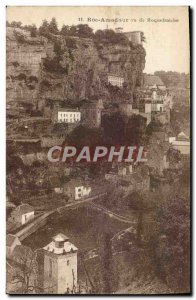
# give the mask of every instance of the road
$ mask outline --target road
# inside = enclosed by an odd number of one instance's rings
[[[75,208],[79,205],[87,203],[93,208],[102,212],[107,215],[111,218],[113,218],[119,221],[131,224],[135,224],[135,221],[132,220],[127,217],[124,216],[111,211],[104,207],[96,204],[94,203],[88,203],[94,200],[99,199],[107,194],[106,192],[84,199],[75,201],[64,206],[56,208],[48,212],[43,213],[43,214],[34,220],[29,223],[25,224],[27,225],[21,229],[17,232],[15,234],[20,240],[21,241],[23,240],[33,233],[38,229],[46,224],[47,218],[51,215],[56,212],[61,213],[66,210]]]
[[[34,220],[27,224],[16,232],[14,230],[14,234],[20,239],[21,242],[23,240],[33,233],[38,229],[46,224],[47,218],[51,215],[56,212],[61,213],[65,210],[72,209],[76,208],[77,206],[100,198],[107,194],[106,193],[102,193],[98,195],[97,195],[87,198],[80,200],[75,201],[67,204],[67,205],[53,209],[53,210],[43,213],[42,215],[38,217]]]
[[[132,220],[129,218],[124,216],[111,211],[108,209],[102,206],[98,205],[94,203],[90,203],[87,205],[91,206],[97,210],[101,211],[106,214],[110,217],[118,220],[122,222],[133,224],[136,224],[136,221]]]

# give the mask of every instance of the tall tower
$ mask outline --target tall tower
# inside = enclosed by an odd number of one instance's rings
[[[59,294],[72,293],[76,293],[77,289],[77,253],[78,249],[71,243],[69,241],[68,237],[61,233],[52,238],[52,242],[47,245],[43,248],[44,250],[44,288],[46,293],[54,293]]]

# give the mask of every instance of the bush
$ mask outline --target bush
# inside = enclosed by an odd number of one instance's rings
[[[18,43],[23,44],[26,42],[24,35],[23,35],[19,33],[14,30],[14,34],[16,39]]]
[[[60,57],[64,52],[64,50],[62,50],[60,42],[56,41],[55,41],[54,45],[54,49],[53,50],[57,57]]]
[[[95,33],[94,39],[97,44],[101,43],[106,44],[114,44],[127,45],[129,44],[129,40],[128,39],[125,35],[121,33],[117,33],[114,31],[110,29],[105,29],[107,30],[97,30]]]
[[[54,72],[60,74],[66,74],[68,73],[67,68],[62,67],[60,63],[58,58],[56,57],[52,59],[46,58],[45,59],[43,64],[45,69],[45,70],[53,73]]]
[[[75,39],[70,37],[67,37],[66,40],[66,46],[71,49],[77,49],[77,47]]]

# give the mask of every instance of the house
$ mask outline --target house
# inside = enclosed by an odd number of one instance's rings
[[[81,112],[76,109],[67,109],[59,108],[57,111],[57,122],[59,123],[63,123],[72,124],[80,122],[81,118]]]
[[[123,87],[124,82],[124,78],[120,76],[113,74],[108,74],[108,84],[109,82],[112,86],[116,86],[120,88]]]
[[[166,90],[166,87],[162,81],[161,78],[155,75],[148,74],[144,74],[144,87],[148,89],[158,89],[163,91]]]
[[[184,132],[180,132],[177,137],[178,138],[174,137],[170,137],[169,140],[171,147],[176,150],[181,151],[179,152],[183,155],[190,155],[190,142],[189,138]]]
[[[73,294],[77,292],[77,253],[78,249],[71,243],[66,235],[60,233],[53,237],[51,242],[44,247],[43,246],[44,252],[44,288],[46,293],[61,294]]]
[[[19,239],[16,235],[8,234],[7,233],[6,240],[6,256],[7,258],[11,258],[14,250],[17,245],[21,245],[21,243]]]
[[[11,221],[18,224],[23,225],[28,222],[34,218],[34,208],[28,204],[22,204],[17,207],[16,208],[16,209],[12,211],[10,218]]]
[[[87,182],[83,183],[82,182],[81,180],[72,179],[64,185],[64,194],[65,194],[72,199],[77,200],[84,199],[82,198],[89,197],[92,191],[92,189]]]
[[[129,32],[124,32],[123,34],[128,38],[130,42],[132,42],[133,45],[142,45],[142,32],[140,31],[133,31]]]
[[[117,27],[119,28],[115,28],[115,32],[118,33],[122,33],[123,32],[123,28],[121,27]]]
[[[119,104],[119,109],[121,113],[122,114],[129,117],[133,115],[133,114],[142,116],[142,117],[146,118],[146,125],[148,125],[151,121],[151,103],[150,106],[150,110],[146,110],[146,106],[145,105],[145,110],[144,112],[137,108],[133,108],[133,105],[131,103],[127,102],[124,102]]]

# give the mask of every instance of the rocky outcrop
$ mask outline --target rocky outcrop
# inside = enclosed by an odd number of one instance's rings
[[[117,74],[124,77],[126,85],[126,91],[133,92],[135,88],[141,84],[142,78],[142,74],[145,64],[145,50],[141,45],[135,46],[123,45],[97,44],[91,39],[72,37],[54,36],[50,39],[39,36],[34,38],[30,37],[30,33],[24,30],[7,27],[7,101],[25,101],[33,103],[37,105],[39,101],[44,104],[44,99],[77,101],[94,97],[101,97],[105,100],[111,100],[111,87],[108,87],[107,77],[108,73]]]

